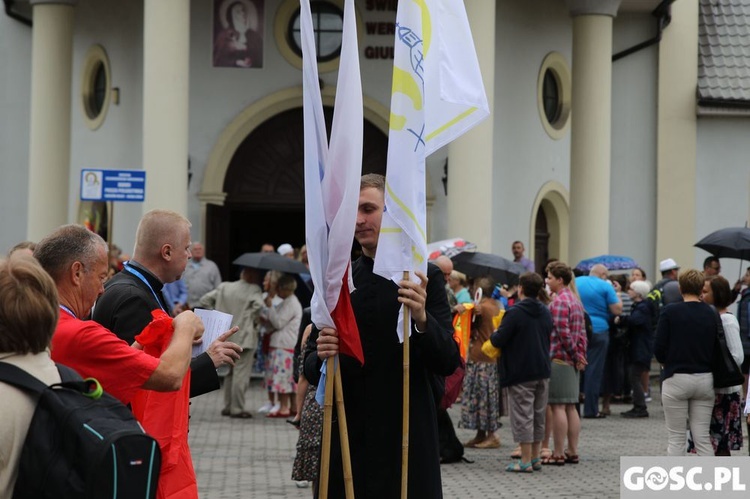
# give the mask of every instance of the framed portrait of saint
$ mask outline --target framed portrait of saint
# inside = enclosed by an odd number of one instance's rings
[[[214,25],[213,32],[213,67],[248,68],[263,68],[264,31],[264,0],[213,0]]]

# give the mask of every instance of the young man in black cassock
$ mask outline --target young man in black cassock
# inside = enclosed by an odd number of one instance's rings
[[[351,300],[361,340],[365,362],[362,366],[352,357],[339,355],[352,465],[355,496],[359,499],[396,498],[400,496],[401,471],[402,401],[403,372],[402,367],[403,347],[396,333],[399,309],[402,303],[409,308],[413,319],[410,346],[410,419],[408,497],[423,499],[440,499],[442,495],[435,398],[442,377],[452,374],[460,362],[458,347],[452,337],[451,312],[445,295],[443,274],[435,265],[428,264],[428,275],[416,272],[422,283],[403,281],[399,285],[372,272],[384,206],[384,179],[381,175],[369,174],[362,177],[355,237],[362,247],[363,255],[352,264],[352,275],[355,287]],[[304,374],[314,384],[319,383],[321,362],[338,353],[338,339],[335,329],[324,328],[319,335],[316,329],[310,336]],[[329,482],[329,498],[345,498],[338,428],[334,415]]]

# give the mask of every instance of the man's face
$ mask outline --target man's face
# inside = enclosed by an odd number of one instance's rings
[[[271,253],[275,252],[275,249],[273,245],[269,244],[263,244],[261,247],[260,253],[261,252],[267,252]]]
[[[191,257],[191,251],[190,233],[189,228],[185,227],[180,231],[179,231],[172,245],[170,255],[170,267],[171,273],[174,277],[166,282],[173,282],[180,279]],[[202,251],[202,246],[198,244],[195,246],[200,246]]]
[[[746,286],[750,286],[750,269],[748,269],[744,275],[743,280],[743,281]]]
[[[384,193],[375,187],[366,187],[360,191],[357,219],[355,230],[355,238],[362,247],[364,254],[370,257],[374,257],[377,246],[384,206]]]
[[[707,276],[712,276],[719,275],[721,271],[721,266],[719,262],[717,261],[711,261],[708,266],[704,267],[704,275]]]
[[[196,261],[200,261],[204,256],[204,248],[201,243],[195,243],[190,249],[191,254],[193,259]]]
[[[512,245],[512,253],[515,259],[519,259],[523,257],[524,251],[524,247],[522,243],[516,243]]]
[[[89,267],[84,267],[81,279],[81,286],[82,304],[87,311],[91,309],[98,298],[104,291],[103,283],[107,280],[109,268],[108,259],[108,254],[104,247],[99,246],[96,251],[96,258]]]

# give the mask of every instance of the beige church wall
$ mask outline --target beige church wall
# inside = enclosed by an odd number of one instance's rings
[[[476,202],[493,210],[494,229],[491,252],[507,257],[511,256],[510,247],[514,240],[522,240],[527,248],[526,256],[534,258],[529,242],[535,218],[533,211],[537,195],[544,184],[554,181],[569,191],[570,137],[569,127],[557,141],[548,135],[542,124],[537,102],[537,82],[542,62],[550,52],[559,52],[571,68],[572,23],[564,3],[550,0],[537,0],[522,2],[508,0],[497,3],[497,47],[495,69],[495,104],[492,117],[495,121],[493,198]]]
[[[655,45],[612,62],[612,123],[609,244],[610,253],[631,256],[649,273],[655,267],[656,205],[656,130],[658,50]],[[615,18],[613,26],[613,52],[617,53],[653,37],[655,33],[653,17],[649,14],[621,14]]]
[[[0,224],[0,254],[4,254],[7,250],[18,242],[26,239],[26,195],[29,176],[28,171],[29,145],[31,69],[31,29],[24,25],[0,13],[0,85],[0,173],[2,177],[0,184],[0,211],[3,215]]]
[[[720,228],[743,226],[750,221],[750,132],[750,117],[699,117],[697,124],[696,188],[695,197],[696,214],[695,241]],[[725,258],[721,260],[722,273],[732,284],[737,280],[741,269],[743,274],[750,262],[744,261],[740,270],[740,260]],[[705,251],[695,248],[695,261],[682,264],[695,266],[702,269],[703,259],[709,255]]]
[[[77,221],[80,192],[80,170],[89,168],[142,170],[143,81],[143,2],[122,2],[114,0],[79,0],[74,14],[74,28],[72,86],[70,191],[68,211],[68,217],[71,222]],[[82,106],[82,87],[83,69],[89,51],[94,44],[100,45],[106,53],[110,68],[110,91],[116,89],[118,100],[111,99],[104,118],[99,127],[93,131],[87,124]],[[136,227],[142,213],[142,203],[118,202],[113,204],[112,241],[129,254],[132,252]]]

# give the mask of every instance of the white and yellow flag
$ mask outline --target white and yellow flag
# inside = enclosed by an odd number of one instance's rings
[[[426,273],[427,263],[425,175],[425,157],[459,136],[488,116],[489,110],[463,0],[401,0],[398,5],[395,42],[385,200],[385,208],[374,266],[375,273],[398,282],[402,279],[403,272],[419,270]],[[403,342],[403,315],[399,316],[398,334]]]

